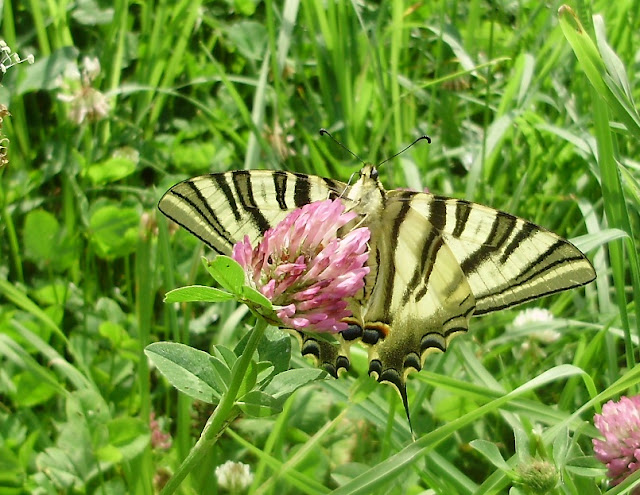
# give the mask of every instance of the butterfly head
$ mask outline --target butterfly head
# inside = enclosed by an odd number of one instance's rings
[[[378,210],[383,207],[384,201],[386,194],[384,189],[379,180],[377,168],[371,164],[365,164],[360,171],[358,180],[351,187],[347,197],[357,202],[360,206],[361,211],[366,214]]]
[[[379,182],[379,174],[376,166],[369,163],[365,163],[359,174],[360,176],[360,180],[370,181],[375,182]]]

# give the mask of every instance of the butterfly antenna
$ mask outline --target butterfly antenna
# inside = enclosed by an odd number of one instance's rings
[[[377,167],[381,167],[380,166],[394,158],[403,153],[407,150],[413,146],[418,142],[422,140],[427,140],[428,143],[431,144],[431,140],[429,136],[425,135],[422,136],[416,139],[410,144],[400,151],[389,157],[377,165]]]
[[[344,145],[332,136],[326,129],[322,128],[319,132],[321,136],[327,135],[328,136],[338,145],[341,147],[353,156],[363,164],[365,164],[364,160],[363,160],[357,155]]]

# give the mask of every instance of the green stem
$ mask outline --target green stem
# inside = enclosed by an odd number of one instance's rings
[[[169,495],[174,493],[184,479],[209,451],[225,428],[238,414],[234,409],[236,398],[253,355],[262,337],[267,326],[267,322],[259,317],[242,354],[233,366],[231,378],[228,389],[205,426],[200,438],[179,467],[174,475],[161,491],[159,495]]]

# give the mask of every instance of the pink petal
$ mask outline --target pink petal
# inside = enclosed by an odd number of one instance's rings
[[[263,239],[253,251],[247,237],[233,248],[234,255],[250,273],[249,278],[262,293],[278,306],[277,314],[284,326],[299,329],[335,332],[348,327],[339,320],[352,314],[348,308],[348,302],[364,285],[364,279],[370,270],[366,265],[368,258],[367,245],[370,235],[368,228],[357,228],[339,238],[339,229],[358,217],[354,212],[345,212],[344,204],[339,200],[326,200],[307,205],[289,214],[279,224],[265,232]]]

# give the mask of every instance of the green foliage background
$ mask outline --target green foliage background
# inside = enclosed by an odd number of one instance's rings
[[[229,302],[212,305],[164,305],[163,294],[179,285],[210,282],[199,262],[204,248],[186,232],[174,230],[156,211],[157,200],[168,187],[189,176],[241,168],[283,169],[348,180],[361,164],[316,132],[323,126],[365,160],[378,163],[424,133],[434,142],[418,145],[381,167],[385,187],[410,187],[480,202],[526,218],[575,241],[593,260],[599,279],[589,286],[534,303],[554,313],[553,322],[516,328],[511,324],[518,309],[473,320],[470,335],[456,340],[447,354],[430,356],[424,370],[411,378],[409,393],[417,442],[413,444],[398,399],[390,388],[375,385],[360,368],[343,379],[318,382],[293,394],[277,417],[235,420],[180,489],[182,493],[217,493],[214,468],[229,459],[249,463],[255,476],[250,493],[505,493],[526,493],[521,470],[533,458],[546,460],[562,477],[550,493],[623,493],[640,475],[607,492],[603,468],[592,458],[593,415],[605,400],[637,393],[640,283],[638,244],[640,118],[636,111],[640,10],[635,0],[578,2],[559,13],[560,2],[472,0],[468,2],[216,1],[2,2],[2,37],[19,55],[34,54],[37,63],[10,68],[2,80],[0,100],[13,114],[2,122],[10,162],[0,172],[0,493],[154,493],[187,455],[211,410],[174,391],[149,364],[142,350],[153,341],[170,340],[210,351],[212,343],[235,346],[251,321],[246,309]],[[88,105],[95,89],[107,98],[109,111],[102,119],[73,120],[72,105]],[[148,424],[152,410],[174,438],[171,450],[152,448]],[[84,57],[97,57],[102,69],[96,77],[69,81],[70,69],[85,70]],[[541,330],[560,332],[550,343],[540,339]],[[308,366],[293,350],[293,366]],[[353,356],[355,363],[366,361],[365,350]],[[59,99],[60,93],[75,97],[74,104]]]

